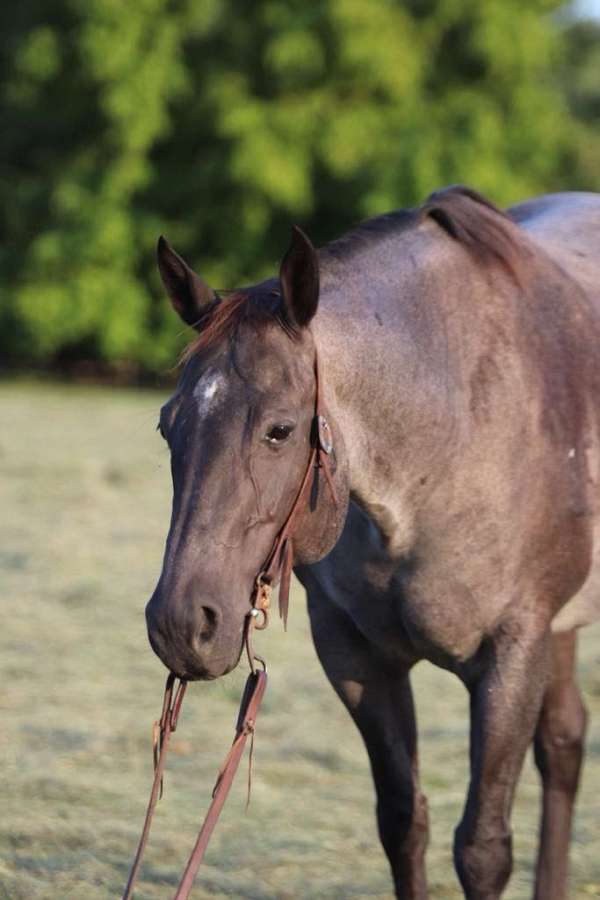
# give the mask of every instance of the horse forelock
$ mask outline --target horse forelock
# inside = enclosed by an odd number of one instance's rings
[[[201,352],[217,345],[222,341],[234,339],[240,325],[249,324],[259,331],[266,329],[269,324],[277,323],[288,336],[296,337],[296,330],[286,314],[279,291],[271,290],[267,292],[238,290],[225,297],[219,297],[211,306],[197,324],[199,333],[184,349],[180,358],[180,364],[184,364]]]

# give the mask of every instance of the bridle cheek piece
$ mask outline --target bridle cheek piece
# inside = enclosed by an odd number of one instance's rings
[[[315,406],[311,429],[310,440],[311,448],[304,476],[292,507],[283,525],[275,539],[272,549],[263,568],[256,578],[251,615],[254,629],[261,630],[267,627],[269,616],[271,593],[274,585],[279,579],[279,612],[286,630],[289,602],[289,595],[293,558],[293,535],[299,516],[304,509],[309,494],[314,489],[318,490],[318,475],[321,470],[324,475],[334,504],[338,506],[338,500],[333,479],[332,462],[333,442],[330,427],[324,413],[323,405],[320,369],[318,357],[315,352],[314,372],[315,376]],[[251,668],[253,668],[250,653],[249,655]],[[310,480],[313,473],[315,480]],[[247,634],[252,630],[247,627]]]
[[[322,385],[318,356],[315,350],[315,406],[310,437],[311,448],[305,473],[291,509],[275,540],[264,566],[257,576],[251,599],[251,608],[246,618],[244,640],[250,671],[242,697],[232,745],[219,770],[208,811],[173,900],[187,900],[200,864],[240,763],[247,739],[251,738],[250,760],[248,780],[248,799],[249,803],[253,744],[256,719],[267,684],[267,668],[264,659],[253,652],[251,637],[254,630],[261,631],[268,627],[272,590],[279,580],[279,612],[286,630],[293,559],[293,538],[298,519],[307,504],[313,508],[312,498],[318,495],[318,475],[323,471],[334,505],[339,505],[333,479],[334,469],[332,463],[333,444],[331,430],[323,410]],[[156,804],[162,795],[164,769],[171,734],[175,731],[188,681],[181,679],[175,689],[176,676],[171,672],[166,681],[161,717],[153,726],[154,778],[142,832],[123,898],[130,900],[139,872]]]

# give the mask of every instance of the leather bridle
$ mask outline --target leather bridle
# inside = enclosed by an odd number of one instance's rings
[[[315,403],[310,438],[310,451],[305,473],[290,511],[276,538],[263,568],[257,576],[245,627],[244,643],[251,671],[248,677],[242,697],[233,743],[219,770],[210,805],[173,900],[187,900],[196,874],[240,763],[248,736],[253,743],[256,720],[267,682],[266,662],[252,650],[252,631],[265,629],[268,625],[271,595],[274,586],[279,580],[279,611],[285,628],[287,624],[291,575],[293,565],[295,529],[307,503],[314,509],[318,495],[320,470],[324,474],[333,502],[339,505],[333,478],[334,470],[332,464],[333,439],[323,406],[322,381],[318,356],[315,349],[314,373],[315,377]],[[154,778],[142,832],[122,900],[130,900],[139,872],[156,804],[162,793],[162,781],[170,738],[176,727],[187,684],[186,679],[180,679],[176,688],[177,677],[171,672],[167,678],[160,720],[155,723],[153,736]],[[247,793],[249,800],[250,774]]]
[[[293,563],[293,537],[299,516],[304,510],[309,490],[316,492],[309,501],[312,508],[316,503],[316,493],[318,489],[318,473],[323,470],[333,502],[337,505],[338,500],[333,479],[331,460],[333,445],[331,430],[324,412],[322,393],[322,381],[318,356],[315,351],[314,373],[315,377],[315,405],[310,438],[311,448],[309,458],[303,479],[289,514],[277,536],[264,568],[257,577],[252,614],[256,620],[262,613],[262,622],[255,622],[254,627],[258,630],[265,628],[268,622],[268,612],[270,605],[270,596],[273,584],[279,579],[279,610],[285,629],[287,626],[290,582]],[[311,483],[312,472],[317,473]]]

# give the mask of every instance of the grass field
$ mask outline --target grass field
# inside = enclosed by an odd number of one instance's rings
[[[146,642],[143,608],[158,573],[171,502],[167,451],[154,430],[161,398],[158,393],[0,382],[0,593],[3,613],[0,635],[0,683],[1,729],[0,898],[83,898],[90,900],[120,897],[139,831],[151,778],[150,729],[161,700],[165,672]],[[376,837],[371,782],[365,753],[353,726],[323,676],[310,643],[302,593],[298,588],[293,595],[288,634],[276,623],[256,641],[270,662],[270,682],[257,735],[252,804],[244,814],[244,774],[234,788],[192,895],[197,898],[391,898],[390,878]],[[216,684],[191,686],[188,692],[137,898],[170,898],[204,810],[221,756],[229,744],[245,673],[242,668]],[[465,796],[467,705],[464,689],[451,676],[422,663],[415,672],[423,774],[433,824],[428,863],[432,898],[461,897],[451,863],[451,836]],[[572,854],[573,898],[600,897],[600,627],[582,636],[580,669],[591,725]],[[514,900],[530,897],[539,794],[535,771],[528,760],[514,813],[516,868],[506,896]]]

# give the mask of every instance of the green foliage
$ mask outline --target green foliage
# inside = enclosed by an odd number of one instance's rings
[[[598,43],[589,53],[589,73],[578,69],[578,53],[553,14],[559,0],[404,0],[260,0],[250,5],[240,0],[43,0],[0,9],[0,78],[4,125],[0,138],[0,352],[18,359],[52,360],[62,356],[89,357],[115,362],[128,359],[151,371],[170,366],[183,339],[180,323],[168,312],[154,269],[153,245],[162,230],[216,287],[232,286],[273,271],[287,243],[290,222],[301,221],[317,242],[325,241],[366,215],[421,201],[433,189],[449,182],[469,182],[502,203],[567,186],[599,187],[598,132],[585,122],[598,64]],[[573,89],[567,95],[556,88],[556,72],[566,72]]]
[[[573,187],[587,189],[592,185],[598,189],[600,175],[600,21],[584,21],[573,22],[566,32],[566,51],[563,62],[562,81],[565,86],[569,105],[576,119],[576,134],[573,143],[571,165]]]

